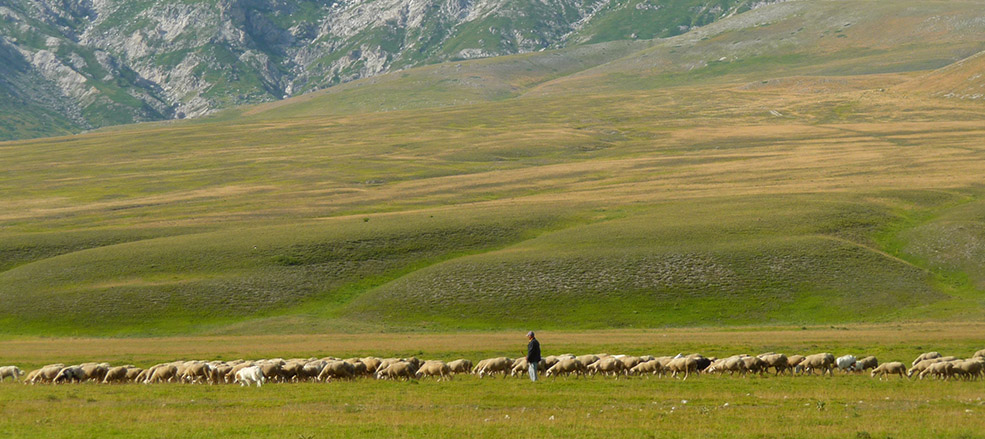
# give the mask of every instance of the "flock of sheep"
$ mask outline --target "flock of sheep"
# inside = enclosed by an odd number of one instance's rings
[[[24,375],[24,384],[73,382],[122,383],[238,383],[242,386],[261,385],[266,382],[290,382],[346,380],[362,377],[381,379],[419,379],[431,377],[441,380],[450,380],[454,374],[470,373],[480,378],[501,374],[505,376],[523,376],[529,367],[525,358],[512,359],[505,357],[484,359],[475,364],[465,358],[445,363],[437,360],[422,361],[416,358],[380,358],[374,357],[342,359],[328,357],[304,359],[271,359],[252,361],[179,361],[155,365],[146,369],[130,365],[114,367],[106,363],[86,363],[77,365],[51,364],[27,373],[15,366],[0,367],[0,382],[11,376],[15,381]],[[598,354],[576,356],[569,354],[545,357],[538,365],[538,370],[548,377],[596,375],[609,376],[655,375],[687,378],[693,374],[714,373],[736,375],[775,373],[832,375],[835,368],[847,373],[858,373],[869,369],[871,376],[930,377],[946,380],[956,378],[973,380],[985,376],[985,348],[966,360],[943,356],[936,352],[924,353],[914,360],[909,369],[901,362],[880,363],[874,356],[860,358],[850,355],[835,358],[830,352],[805,356],[765,353],[757,356],[737,355],[726,358],[705,357],[698,354],[659,357]]]

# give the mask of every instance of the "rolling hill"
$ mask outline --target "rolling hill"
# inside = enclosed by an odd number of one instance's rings
[[[554,329],[726,325],[808,325],[859,322],[981,320],[985,301],[980,255],[985,247],[985,200],[980,176],[985,167],[981,99],[950,99],[942,91],[975,76],[985,45],[982,2],[790,1],[741,12],[677,36],[646,41],[593,41],[556,50],[424,66],[360,80],[286,100],[225,110],[210,118],[120,126],[74,136],[0,143],[0,303],[0,332],[7,334],[137,334],[550,328]]]

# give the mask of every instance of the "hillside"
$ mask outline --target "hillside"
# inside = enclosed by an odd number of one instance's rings
[[[928,93],[932,96],[952,99],[971,100],[985,100],[985,52],[981,52],[921,76],[900,86],[900,90]]]
[[[45,136],[134,122],[203,116],[232,106],[278,100],[366,77],[444,61],[483,58],[591,43],[672,36],[764,3],[751,0],[691,0],[679,1],[627,0],[492,0],[469,2],[438,0],[365,0],[347,1],[321,0],[98,1],[69,1],[15,0],[0,5],[0,61],[17,72],[0,81],[0,96],[11,96],[0,102],[0,114],[11,114],[0,127],[0,140]]]
[[[797,1],[761,6],[678,36],[647,42],[609,41],[535,53],[431,65],[360,80],[288,100],[224,111],[209,119],[123,126],[77,136],[0,143],[0,302],[0,332],[7,334],[137,334],[549,328],[553,329],[767,324],[796,325],[866,322],[981,320],[985,299],[981,269],[985,207],[980,176],[985,167],[981,102],[909,89],[914,81],[973,65],[985,45],[980,2]]]

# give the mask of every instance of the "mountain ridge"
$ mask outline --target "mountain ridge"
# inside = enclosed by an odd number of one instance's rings
[[[232,106],[273,101],[392,71],[451,60],[491,57],[608,41],[656,38],[675,35],[735,13],[774,2],[746,0],[690,0],[679,2],[648,0],[351,0],[217,0],[189,3],[173,0],[143,1],[97,0],[14,0],[0,9],[0,61],[23,72],[12,81],[0,81],[0,93],[19,98],[17,108],[12,103],[0,108],[11,122],[0,128],[0,141],[67,133],[117,124],[201,116]],[[612,22],[633,24],[629,30]]]

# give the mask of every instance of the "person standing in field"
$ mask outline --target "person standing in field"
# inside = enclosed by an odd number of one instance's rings
[[[534,331],[530,331],[527,335],[529,342],[527,348],[527,354],[526,359],[528,363],[529,373],[532,382],[537,382],[537,370],[539,363],[541,360],[541,353],[539,341],[535,337]]]

